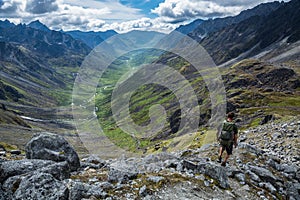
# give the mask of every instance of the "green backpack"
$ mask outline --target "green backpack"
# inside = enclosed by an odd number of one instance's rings
[[[220,134],[220,139],[223,140],[227,141],[232,140],[233,140],[234,124],[233,122],[229,122],[225,120],[223,124],[223,126],[222,130]]]

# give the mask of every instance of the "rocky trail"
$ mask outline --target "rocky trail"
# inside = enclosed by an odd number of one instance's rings
[[[284,121],[276,121],[240,132],[239,143],[226,167],[222,167],[217,161],[218,143],[204,145],[200,148],[169,153],[164,152],[137,157],[121,157],[116,159],[104,160],[94,155],[85,156],[80,159],[77,153],[63,137],[46,132],[37,134],[28,142],[25,149],[26,159],[17,152],[11,152],[13,160],[8,160],[6,156],[7,152],[0,145],[0,151],[5,153],[0,154],[0,199],[6,200],[11,199],[65,199],[73,200],[80,199],[147,199],[151,200],[162,199],[285,199],[296,200],[300,199],[300,142],[300,120],[299,117]]]

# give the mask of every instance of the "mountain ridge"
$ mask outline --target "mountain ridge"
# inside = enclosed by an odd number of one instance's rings
[[[211,33],[210,35],[204,38],[200,38],[194,37],[195,40],[199,41],[202,46],[206,49],[213,58],[217,64],[220,64],[230,60],[247,51],[250,50],[247,56],[250,57],[258,54],[273,43],[279,42],[286,37],[291,37],[286,42],[286,43],[298,41],[300,39],[298,35],[300,25],[298,7],[300,6],[298,0],[292,0],[291,2],[285,3],[278,9],[271,12],[266,16],[253,16],[237,24],[233,24],[216,32]]]
[[[209,34],[213,32],[215,32],[229,25],[238,23],[244,20],[253,16],[262,15],[267,15],[271,12],[279,8],[284,4],[277,1],[274,2],[266,3],[265,3],[258,5],[253,8],[242,11],[242,12],[235,16],[231,16],[222,18],[210,19],[202,21],[200,24],[187,34],[194,38],[202,38]],[[193,23],[177,28],[176,31],[182,32],[179,30],[185,27],[187,28],[185,29],[190,29],[189,27],[190,25],[194,26]]]

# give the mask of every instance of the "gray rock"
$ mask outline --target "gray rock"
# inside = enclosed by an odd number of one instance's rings
[[[21,182],[20,183],[19,187],[14,194],[14,199],[17,200],[37,199],[42,200],[58,200],[56,199],[64,200],[68,200],[69,195],[69,191],[67,187],[61,182],[55,179],[52,175],[45,173],[37,173],[37,174],[23,178]]]
[[[201,146],[199,150],[200,151],[204,151],[208,150],[211,146],[211,144],[206,144],[202,146]]]
[[[282,169],[281,165],[277,163],[274,159],[269,159],[266,163],[274,169],[279,170],[277,171],[282,171]]]
[[[234,177],[240,182],[246,183],[244,182],[246,181],[245,174],[241,173],[237,173],[237,175],[236,173]]]
[[[2,186],[0,183],[0,200],[7,200],[12,199],[12,196],[8,195],[2,188]]]
[[[129,180],[131,180],[137,178],[138,173],[133,170],[134,171],[131,171],[123,169],[111,168],[108,174],[108,181],[112,183],[118,182],[121,183],[125,183]]]
[[[176,169],[179,162],[177,159],[171,159],[173,160],[168,160],[164,161],[164,166],[167,168],[172,168]]]
[[[193,170],[199,169],[198,168],[198,164],[194,162],[187,160],[183,160],[182,163],[183,168],[190,170],[190,169]]]
[[[261,180],[257,174],[256,176],[256,174],[249,170],[248,170],[245,172],[249,175],[250,179],[256,182],[260,182]]]
[[[253,166],[249,166],[249,169],[261,178],[263,181],[272,183],[276,183],[277,179],[278,180],[273,174],[273,173],[266,169],[261,167]]]
[[[242,171],[234,167],[232,167],[227,169],[226,168],[228,177],[234,178],[236,174],[244,173]]]
[[[241,142],[244,142],[248,139],[247,136],[243,135],[241,135],[238,140],[239,140],[239,144]]]
[[[105,166],[106,165],[107,165],[106,161],[100,158],[96,155],[90,155],[89,157],[85,158],[82,159],[81,166],[83,168],[88,167],[96,169],[99,169]]]
[[[69,163],[71,171],[75,171],[76,170],[80,167],[80,163],[79,158],[77,154],[71,145],[61,136],[55,134],[44,132],[36,134],[35,134],[32,139],[28,142],[25,148],[26,152],[26,157],[29,159],[35,159],[52,160],[58,162],[66,161]]]
[[[243,143],[243,142],[239,144],[239,147],[242,148],[246,149],[248,152],[253,153],[257,155],[259,155],[263,154],[263,151],[259,149],[253,145],[245,143]]]
[[[50,165],[55,164],[55,162],[51,161],[40,160],[36,159],[29,160],[27,159],[23,159],[25,160],[12,161],[8,161],[0,163],[0,183],[2,183],[8,178],[14,176],[23,174],[34,171],[41,168],[46,167]]]
[[[141,187],[139,191],[139,196],[144,197],[147,195],[147,189],[146,185],[145,185]]]
[[[155,183],[159,183],[161,181],[165,179],[164,177],[160,176],[151,176],[147,178],[147,180]]]
[[[77,182],[72,181],[69,185],[70,194],[69,197],[70,200],[76,200],[87,199],[91,199],[92,197],[98,199],[102,199],[106,198],[107,194],[98,186],[94,185],[90,185],[85,183]]]
[[[272,134],[272,139],[274,140],[278,139],[282,137],[281,133],[277,132],[276,132]]]
[[[113,184],[112,184],[108,182],[102,182],[97,185],[104,190],[109,190],[113,188],[114,187]]]
[[[284,172],[289,174],[293,174],[297,173],[297,166],[293,165],[283,164],[281,166],[282,171],[284,171]]]
[[[208,187],[209,187],[211,183],[209,181],[205,180],[204,183],[205,186]]]
[[[273,194],[276,194],[277,190],[271,183],[265,183],[264,186],[267,190]]]
[[[286,184],[287,192],[288,199],[294,199],[299,200],[300,198],[300,185],[299,181],[298,183],[287,182]]]
[[[20,175],[17,175],[19,176],[14,176],[9,178],[4,182],[2,187],[6,194],[7,195],[11,197],[12,199],[12,197],[17,189],[18,189],[20,183],[25,176],[23,175],[24,176]]]
[[[36,173],[46,173],[50,174],[55,178],[59,180],[62,180],[70,178],[70,169],[69,164],[65,161],[66,162],[55,163],[51,165],[47,166],[37,170]]]
[[[225,189],[227,189],[230,187],[228,181],[228,177],[225,168],[218,165],[217,165],[210,163],[199,163],[198,166],[197,171],[198,171],[207,175],[216,180],[220,186],[221,187]]]

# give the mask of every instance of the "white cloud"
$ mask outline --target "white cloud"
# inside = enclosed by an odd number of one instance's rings
[[[214,0],[210,1],[206,0],[166,0],[162,3],[160,3],[158,7],[151,10],[153,13],[158,15],[161,20],[172,23],[179,23],[188,20],[199,18],[205,19],[210,18],[229,16],[237,15],[243,10],[251,8],[261,3],[272,2],[275,0],[253,0],[249,1],[241,0]],[[286,1],[291,1],[289,0],[283,0]]]
[[[58,5],[56,1],[57,0],[27,0],[26,7],[26,11],[30,13],[36,14],[40,14],[53,12],[58,10]]]
[[[0,0],[0,17],[18,17],[21,11],[21,10],[25,8],[25,2],[21,0]]]
[[[164,32],[168,33],[181,24],[185,24],[197,18],[205,18],[235,15],[245,9],[253,7],[258,4],[272,1],[274,0],[254,0],[250,1],[240,0],[214,0],[210,1],[206,0],[166,0],[157,7],[152,9],[152,13],[159,15],[153,19],[147,18],[145,15],[141,14],[141,10],[123,5],[117,0],[28,0],[0,0],[0,19],[8,19],[15,23],[28,23],[34,20],[39,20],[51,28],[57,30],[72,30],[77,29],[87,31],[91,30],[98,31],[103,31],[111,29],[121,32],[126,32],[132,30],[151,30]]]
[[[115,30],[120,33],[127,32],[133,30],[139,30],[156,31],[163,32],[167,33],[173,30],[178,26],[173,24],[162,22],[164,21],[160,21],[160,19],[140,18],[142,19],[132,20],[128,21],[119,23],[105,24],[102,28],[102,30],[107,30],[111,29]]]
[[[108,23],[125,22],[125,21],[138,19],[144,17],[140,12],[140,10],[124,6],[115,0],[111,1],[102,2],[94,0],[84,0],[86,1],[78,0],[0,0],[0,19],[8,19],[13,22],[18,23],[28,23],[37,19],[51,28],[57,30],[61,29],[66,30],[72,30],[76,29],[85,30],[99,30],[104,24]]]
[[[158,7],[151,11],[156,14],[164,20],[168,22],[180,22],[198,17],[204,18],[220,16],[233,15],[238,14],[242,10],[242,6],[223,6],[212,1],[205,1],[185,0],[166,0],[164,3],[160,3]]]

